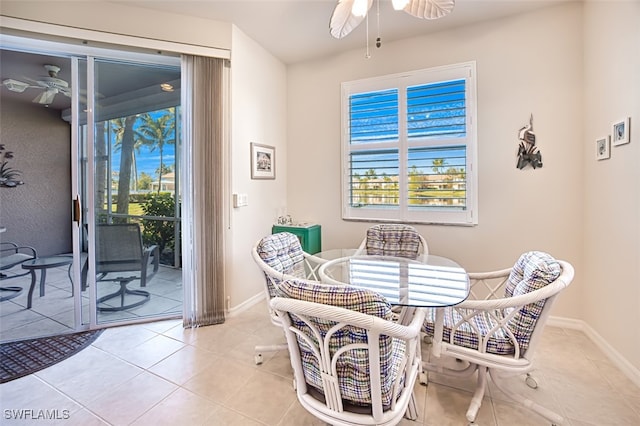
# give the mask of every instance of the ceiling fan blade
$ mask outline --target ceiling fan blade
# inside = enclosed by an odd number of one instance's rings
[[[27,88],[34,87],[27,83],[12,79],[6,79],[1,83],[9,90],[15,92],[20,93],[24,92]]]
[[[365,16],[359,16],[353,15],[352,10],[355,0],[339,0],[335,7],[330,20],[330,34],[335,38],[340,39],[346,36],[362,22],[365,18]],[[367,0],[367,12],[371,7],[374,0]]]
[[[40,87],[38,84],[37,80],[34,79],[27,76],[22,76],[23,80],[27,81],[33,87]]]
[[[415,17],[423,19],[438,19],[450,14],[455,5],[455,0],[410,0],[403,10],[407,13]]]
[[[44,91],[33,100],[34,103],[36,103],[48,105],[52,103],[55,97],[55,96],[58,92],[58,90],[54,89],[50,89]]]
[[[60,93],[67,97],[71,97],[71,88],[61,88],[63,89],[58,89],[58,93]]]

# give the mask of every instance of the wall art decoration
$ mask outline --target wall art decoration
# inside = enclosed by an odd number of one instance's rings
[[[599,160],[610,159],[610,142],[608,134],[606,137],[600,138],[596,140],[596,159]]]
[[[612,145],[616,146],[625,144],[630,143],[630,121],[629,116],[623,119],[613,123],[612,128]]]
[[[22,172],[19,170],[17,170],[9,165],[9,160],[13,159],[14,155],[13,151],[7,151],[4,144],[0,144],[0,187],[14,188],[25,183],[20,179]]]
[[[275,147],[271,146],[254,143],[251,143],[251,179],[275,179]]]
[[[523,127],[519,131],[519,137],[520,143],[519,143],[517,167],[518,169],[522,169],[529,165],[535,169],[543,166],[541,154],[536,145],[536,137],[533,128],[533,117],[531,114],[529,124]]]

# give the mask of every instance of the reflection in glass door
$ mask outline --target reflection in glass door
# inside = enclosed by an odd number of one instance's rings
[[[180,316],[182,311],[182,292],[180,248],[180,187],[178,178],[180,167],[180,66],[161,66],[129,62],[89,58],[88,68],[89,86],[93,86],[93,106],[88,108],[93,114],[89,117],[88,128],[93,127],[92,167],[88,167],[83,181],[93,188],[86,198],[89,202],[86,226],[90,243],[88,251],[88,281],[92,287],[90,293],[97,324],[138,321],[143,319]]]

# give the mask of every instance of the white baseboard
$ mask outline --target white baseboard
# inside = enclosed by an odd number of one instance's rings
[[[609,359],[614,365],[622,371],[622,373],[640,388],[640,370],[634,366],[591,327],[583,321],[579,320],[550,316],[547,322],[548,325],[558,327],[582,331]]]
[[[247,310],[264,299],[266,294],[262,290],[261,292],[250,298],[245,301],[237,306],[227,310],[225,313],[227,317],[232,318]]]

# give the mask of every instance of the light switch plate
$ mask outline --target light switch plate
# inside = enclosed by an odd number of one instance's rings
[[[248,195],[246,194],[241,194],[235,193],[237,194],[233,194],[233,204],[234,208],[242,207],[248,205]]]

